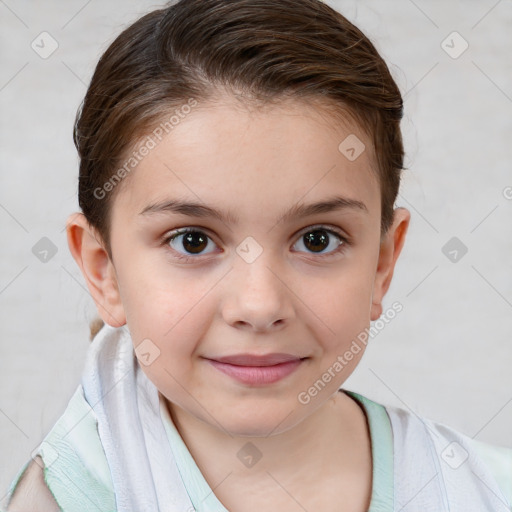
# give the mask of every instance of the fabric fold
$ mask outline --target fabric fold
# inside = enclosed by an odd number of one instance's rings
[[[98,431],[110,469],[116,500],[118,512],[190,512],[194,510],[181,478],[168,441],[160,415],[158,390],[145,374],[138,363],[129,331],[126,325],[117,329],[105,324],[94,339],[89,348],[81,381],[85,398],[94,411],[98,419]]]
[[[422,418],[411,412],[392,406],[385,406],[391,421],[394,441],[395,495],[395,509],[404,512],[422,512],[426,510],[441,512],[510,512],[511,507],[492,474],[473,448],[471,438],[446,425]]]

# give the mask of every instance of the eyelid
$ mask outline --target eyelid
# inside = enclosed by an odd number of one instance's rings
[[[165,245],[172,251],[178,254],[177,258],[182,259],[194,259],[196,260],[205,255],[200,254],[196,256],[187,256],[173,249],[169,245],[172,240],[180,236],[185,235],[191,232],[199,232],[205,234],[217,247],[218,245],[215,239],[216,237],[212,235],[212,232],[206,228],[195,226],[184,226],[186,227],[176,228],[167,232],[162,236],[161,241],[161,245]],[[207,255],[212,253],[207,253]]]
[[[335,233],[341,238],[342,238],[347,245],[351,244],[351,237],[345,231],[334,225],[323,223],[325,224],[315,224],[307,227],[299,231],[296,236],[300,236],[305,233],[316,230],[325,229],[326,231],[330,231]]]
[[[188,226],[179,227],[169,230],[164,233],[161,238],[162,243],[168,242],[171,238],[191,232],[200,232],[205,234],[216,243],[215,240],[216,236],[207,228],[191,225],[186,225]]]

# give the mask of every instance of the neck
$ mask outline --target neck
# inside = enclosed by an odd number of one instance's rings
[[[288,489],[295,485],[299,488],[315,474],[315,478],[338,478],[342,475],[347,475],[348,479],[353,479],[355,474],[371,480],[371,452],[370,435],[364,411],[358,403],[344,392],[337,392],[309,416],[292,428],[282,433],[265,437],[242,437],[232,436],[201,421],[174,404],[166,403],[174,424],[209,485],[218,495],[216,487],[229,475],[229,483],[238,482],[248,489],[252,486],[261,488],[261,482],[269,479],[269,474],[281,483],[285,482]]]

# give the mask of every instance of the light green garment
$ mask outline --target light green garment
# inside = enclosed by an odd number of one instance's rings
[[[44,472],[45,481],[60,508],[66,512],[116,512],[115,497],[108,463],[98,433],[96,416],[84,397],[81,385],[79,385],[69,402],[65,411],[44,439],[39,448],[40,454],[45,465]],[[13,492],[23,473],[32,459],[29,459],[12,482],[9,493]]]
[[[40,452],[46,466],[44,472],[45,480],[60,508],[65,512],[108,512],[116,510],[114,493],[108,465],[98,433],[97,422],[94,412],[84,398],[82,386],[78,386],[65,411],[41,444]],[[369,512],[391,512],[393,508],[393,440],[390,422],[384,406],[354,392],[344,391],[362,405],[367,417],[370,431],[373,462],[373,478],[371,502]],[[203,476],[172,421],[162,396],[160,394],[160,412],[181,477],[195,509],[206,512],[228,512],[215,495]],[[512,450],[473,440],[475,449],[491,470],[504,494],[512,501]],[[9,493],[12,494],[31,459],[20,470],[10,486]]]

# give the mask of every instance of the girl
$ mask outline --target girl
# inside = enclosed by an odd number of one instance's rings
[[[512,500],[511,450],[476,442],[451,428],[401,409],[379,404],[341,387],[365,354],[369,323],[398,313],[400,302],[385,310],[382,305],[409,227],[410,212],[395,207],[404,155],[400,126],[403,110],[402,97],[385,64],[370,41],[348,20],[319,0],[183,0],[148,14],[126,29],[101,57],[75,124],[74,139],[80,156],[79,203],[82,211],[68,218],[68,245],[95,301],[102,323],[91,327],[93,338],[81,381],[64,413],[11,484],[8,510],[121,511],[390,511],[510,511]]]

